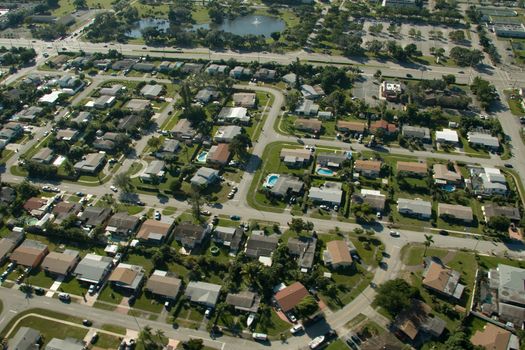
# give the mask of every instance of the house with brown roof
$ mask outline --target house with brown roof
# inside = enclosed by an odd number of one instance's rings
[[[327,243],[325,251],[323,253],[323,260],[325,264],[330,266],[335,269],[342,267],[353,266],[353,260],[350,254],[350,250],[346,242],[342,240],[334,240]]]
[[[210,233],[213,227],[212,225],[196,225],[188,222],[184,222],[174,227],[174,239],[182,244],[186,248],[192,249],[201,244]]]
[[[446,219],[450,219],[460,221],[464,223],[472,223],[473,219],[474,219],[473,214],[472,208],[468,206],[457,205],[441,203],[438,203],[438,216],[445,220]]]
[[[461,299],[465,286],[459,283],[461,277],[460,273],[445,266],[437,259],[427,257],[425,260],[425,268],[423,272],[423,278],[422,285],[426,288],[447,297],[453,298],[457,300]]]
[[[15,231],[9,233],[6,237],[0,239],[0,264],[3,264],[5,260],[12,251],[24,240],[25,236],[23,232]]]
[[[33,198],[30,198],[24,203],[23,208],[29,213],[33,216],[39,218],[44,215],[45,211],[46,212],[49,201],[48,199],[36,197],[31,197]]]
[[[52,212],[55,216],[55,223],[58,224],[62,223],[63,220],[71,216],[72,215],[76,216],[80,211],[82,207],[79,203],[67,202],[63,201],[58,203],[53,207]]]
[[[370,126],[370,131],[371,133],[375,133],[380,130],[381,130],[386,134],[390,134],[397,133],[398,129],[396,125],[388,122],[384,120],[378,120],[376,121],[371,123]]]
[[[38,266],[42,261],[49,251],[47,245],[35,240],[28,240],[30,239],[24,241],[21,245],[12,252],[9,259],[17,264],[22,266],[34,268]]]
[[[294,124],[294,128],[300,131],[317,134],[321,132],[322,128],[322,122],[318,120],[314,119],[309,119],[299,118],[295,120]]]
[[[338,131],[345,132],[354,132],[363,133],[366,129],[366,123],[362,122],[353,121],[349,121],[339,120],[336,124],[336,128]]]
[[[88,228],[92,228],[97,226],[102,225],[107,221],[111,214],[111,208],[104,208],[92,206],[89,206],[84,209],[84,211],[80,214],[79,219],[84,227]]]
[[[354,171],[358,173],[362,176],[372,178],[376,178],[379,176],[381,169],[382,163],[381,161],[371,160],[356,160],[354,164]]]
[[[452,184],[456,185],[461,183],[462,179],[461,171],[455,162],[450,168],[447,164],[441,164],[437,163],[433,165],[433,176],[435,183],[440,184]]]
[[[238,293],[228,293],[226,297],[226,303],[233,306],[236,310],[248,312],[253,313],[257,313],[259,308],[261,299],[259,295],[253,292],[247,291],[243,291]]]
[[[140,223],[139,218],[135,216],[129,215],[125,212],[121,212],[113,215],[109,220],[105,229],[109,234],[113,234],[119,236],[123,236],[128,237],[134,234]]]
[[[172,229],[173,223],[169,223],[150,219],[146,219],[142,224],[136,236],[139,240],[145,243],[154,244],[160,244],[168,239],[171,233]]]
[[[398,315],[394,321],[393,326],[401,337],[404,337],[416,344],[421,335],[425,335],[436,338],[440,336],[443,332],[445,330],[446,322],[433,314],[431,307],[423,302],[413,298],[411,307]]]
[[[170,274],[170,272],[159,270],[155,270],[148,280],[146,284],[144,289],[146,291],[163,298],[174,300],[176,299],[180,291],[182,284],[182,280]]]
[[[398,161],[397,164],[397,170],[398,174],[402,174],[410,176],[416,176],[421,177],[426,176],[428,172],[428,168],[427,163],[421,162],[410,162]]]
[[[470,341],[475,346],[479,346],[487,350],[519,350],[520,346],[518,337],[507,330],[499,327],[491,323],[487,323],[482,330],[477,330],[471,338]]]
[[[206,163],[213,167],[221,167],[227,165],[231,157],[231,153],[229,149],[229,145],[225,143],[221,143],[217,145],[213,145],[210,149],[206,158]]]
[[[62,252],[50,252],[44,259],[42,263],[42,269],[48,274],[56,276],[67,276],[73,271],[80,260],[79,252],[75,250],[67,249]]]
[[[295,282],[289,286],[282,289],[276,293],[274,297],[276,302],[285,313],[294,309],[306,296],[310,295],[307,289],[299,282]]]
[[[256,104],[256,94],[254,93],[235,93],[232,98],[235,106],[249,108],[254,108]]]
[[[138,291],[141,286],[144,279],[144,270],[142,266],[120,263],[113,271],[109,277],[108,280],[113,286],[118,288],[122,288],[126,290],[134,292]]]

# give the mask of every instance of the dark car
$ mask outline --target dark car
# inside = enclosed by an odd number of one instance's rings
[[[513,165],[509,163],[505,163],[504,166],[507,168],[513,168]]]
[[[136,205],[141,206],[145,206],[145,203],[139,200],[139,201],[136,202]]]
[[[38,295],[44,295],[45,293],[45,289],[44,289],[40,287],[36,287],[35,289],[34,287],[35,294]]]
[[[444,235],[448,235],[448,231],[446,230],[441,230],[440,229],[439,234]]]
[[[84,319],[82,322],[83,325],[87,327],[90,327],[92,325],[92,321],[88,320],[89,319]]]
[[[338,336],[335,330],[332,329],[330,330],[324,334],[325,340],[325,341],[329,341],[329,340],[337,338]]]
[[[412,74],[408,73],[406,75],[407,78],[411,78],[414,76]]]
[[[238,221],[242,218],[241,217],[237,215],[231,215],[230,218],[231,220]]]

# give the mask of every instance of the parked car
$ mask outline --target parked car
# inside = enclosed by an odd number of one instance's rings
[[[84,319],[82,322],[83,325],[89,327],[92,325],[92,321],[88,320],[89,319]]]
[[[254,340],[267,341],[268,337],[267,334],[261,333],[254,333],[253,332],[252,337]]]
[[[161,213],[157,210],[156,212],[155,210],[154,216],[155,220],[161,220]]]
[[[211,308],[207,308],[205,312],[205,317],[209,319],[210,318],[212,313],[212,309]]]
[[[393,237],[400,237],[400,233],[398,231],[390,230],[390,235]]]
[[[60,300],[64,302],[69,302],[71,299],[70,295],[67,293],[59,293],[58,297],[59,299]]]
[[[208,210],[201,210],[200,214],[204,216],[210,216],[211,214],[212,213]]]
[[[94,295],[96,292],[96,286],[93,284],[91,284],[88,290],[89,295]]]
[[[119,192],[118,191],[117,187],[116,187],[112,185],[113,186],[110,186],[111,191],[115,192]]]
[[[237,215],[231,215],[230,218],[231,220],[238,221],[242,218],[241,217]]]
[[[40,287],[35,287],[34,290],[36,295],[44,295],[45,293],[45,289]]]
[[[286,315],[291,322],[293,323],[297,322],[297,319],[293,313],[290,312],[286,314]]]
[[[137,202],[136,200],[136,205],[141,206],[145,206],[145,203],[139,200]]]
[[[296,324],[298,325],[294,325],[290,330],[290,333],[294,335],[304,330],[304,326],[303,328],[302,324]]]

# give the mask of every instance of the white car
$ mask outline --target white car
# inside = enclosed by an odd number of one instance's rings
[[[390,235],[393,237],[400,237],[400,233],[398,231],[390,230]]]
[[[88,290],[89,295],[94,295],[96,291],[96,288],[94,284],[91,284]]]
[[[67,293],[59,293],[58,298],[62,301],[69,301],[71,299],[69,294]]]
[[[159,211],[155,211],[154,216],[155,220],[161,220],[161,213]]]
[[[115,186],[111,185],[113,186],[110,186],[110,188],[113,192],[117,192],[118,190]]]
[[[304,330],[304,326],[303,328],[302,324],[296,324],[298,325],[294,325],[290,330],[291,335],[292,334],[296,334]]]

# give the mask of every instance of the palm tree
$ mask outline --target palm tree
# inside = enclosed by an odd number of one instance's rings
[[[426,256],[427,249],[434,243],[433,236],[434,235],[429,235],[425,234],[425,239],[424,246],[425,244],[424,256]]]

